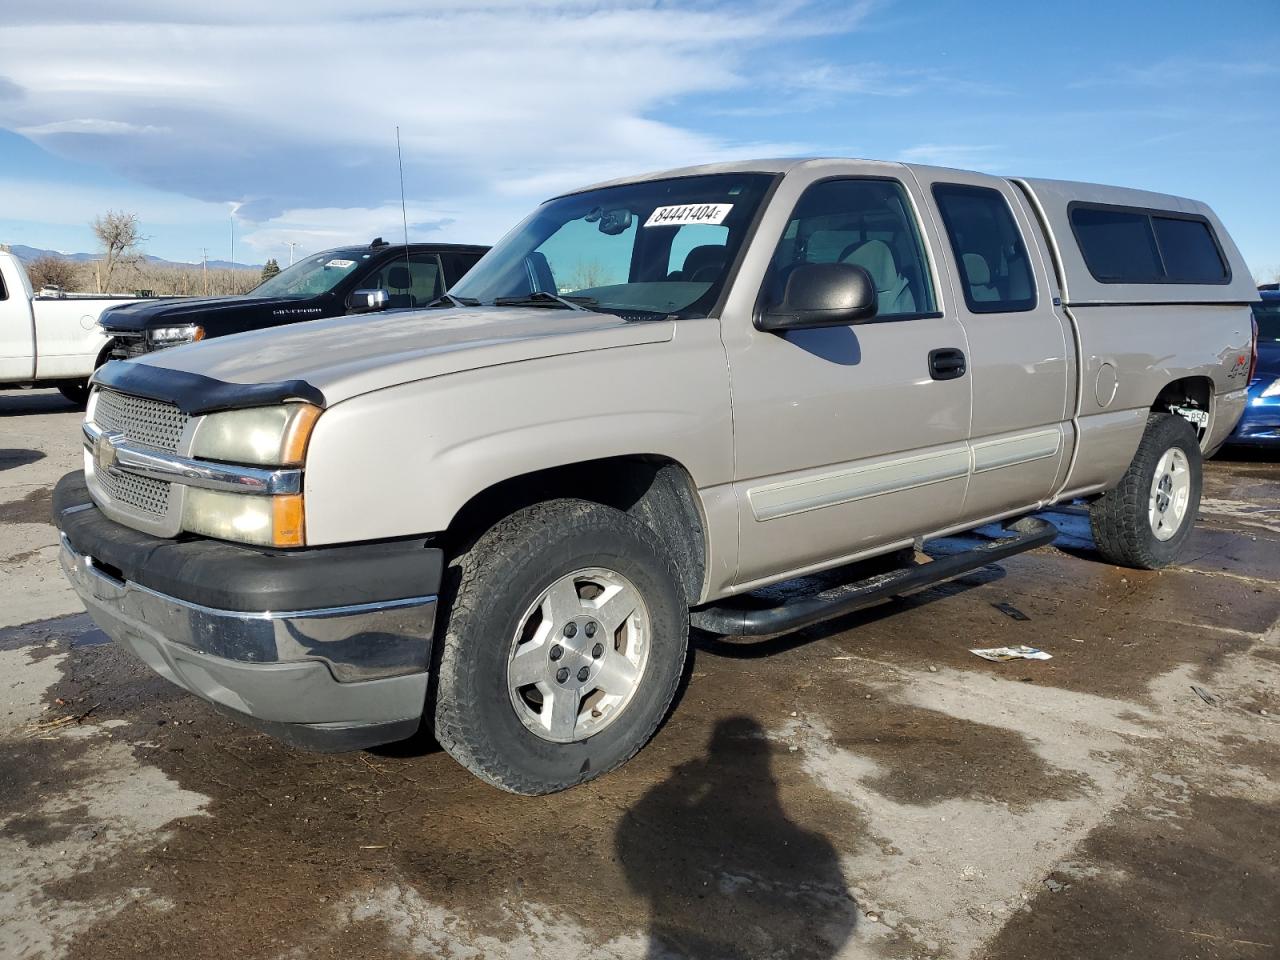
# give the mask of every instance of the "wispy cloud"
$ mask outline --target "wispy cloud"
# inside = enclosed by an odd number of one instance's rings
[[[553,0],[535,5],[509,0],[367,0],[361,4],[332,0],[268,4],[231,0],[213,5],[121,0],[106,13],[96,0],[68,0],[47,12],[30,6],[0,30],[0,56],[9,84],[0,90],[0,127],[17,130],[55,153],[93,161],[146,185],[213,202],[236,204],[240,219],[266,226],[300,210],[331,210],[340,202],[363,227],[397,197],[394,127],[401,126],[409,197],[425,207],[457,206],[460,198],[501,196],[531,200],[580,183],[643,169],[805,149],[801,143],[710,135],[672,116],[671,105],[747,85],[751,61],[786,38],[855,29],[872,5],[821,0],[697,0],[679,5],[639,0]]]
[[[926,96],[945,91],[950,95],[965,94],[975,97],[996,98],[1004,96],[1009,92],[999,84],[954,75],[933,67],[896,65],[873,61],[859,62],[806,62],[776,68],[758,78],[760,89],[749,105],[716,107],[712,112],[719,116],[764,117],[821,111],[860,98],[904,99],[917,96]]]
[[[73,134],[107,136],[119,136],[131,134],[153,134],[169,132],[169,128],[145,124],[138,124],[121,121],[90,118],[78,118],[50,122],[38,125],[18,128],[16,132],[33,139],[59,134]]]
[[[1193,84],[1246,82],[1252,80],[1280,77],[1280,64],[1264,61],[1214,61],[1184,57],[1171,57],[1144,64],[1126,64],[1077,79],[1069,84],[1070,88],[1081,89],[1102,86],[1124,85],[1161,89]]]
[[[1005,163],[1001,147],[993,144],[955,144],[923,143],[899,151],[896,158],[904,162],[987,171],[995,169]]]

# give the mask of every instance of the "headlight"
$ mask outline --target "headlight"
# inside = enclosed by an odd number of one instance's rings
[[[228,411],[206,415],[198,425],[192,442],[191,455],[197,458],[265,466],[301,466],[304,461],[307,443],[321,408],[305,403],[289,403],[285,405]]]
[[[148,341],[158,346],[170,346],[202,340],[204,336],[204,330],[202,326],[193,324],[158,328],[148,331]]]
[[[1270,397],[1280,396],[1280,378],[1277,378],[1261,392],[1260,396],[1265,398]]]
[[[221,539],[266,546],[294,547],[305,545],[303,495],[260,496],[221,492],[191,487],[186,494],[182,526],[186,531]]]
[[[302,467],[309,439],[322,409],[307,403],[295,402],[282,405],[212,413],[200,419],[192,439],[191,456],[198,459],[268,467]],[[304,495],[300,494],[261,495],[216,491],[190,486],[186,494],[182,525],[183,530],[221,539],[266,546],[296,547],[305,545]]]

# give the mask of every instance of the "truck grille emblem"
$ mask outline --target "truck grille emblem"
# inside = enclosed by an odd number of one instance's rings
[[[96,470],[101,473],[114,473],[117,453],[116,443],[124,438],[123,434],[104,434],[99,436],[94,444],[93,453],[93,458]]]

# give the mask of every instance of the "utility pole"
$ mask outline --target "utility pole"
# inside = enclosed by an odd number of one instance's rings
[[[208,297],[208,272],[207,274],[208,253],[207,248],[202,248],[203,285],[203,295]]]
[[[230,215],[231,254],[230,259],[231,263],[235,264],[235,236],[234,209]]]
[[[297,245],[297,241],[286,241],[290,251],[289,260],[289,264],[291,267],[294,263],[294,249]]]

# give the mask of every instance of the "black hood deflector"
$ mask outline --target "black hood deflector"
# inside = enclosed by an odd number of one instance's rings
[[[190,372],[160,367],[137,361],[113,361],[99,368],[90,382],[125,393],[175,404],[184,414],[197,415],[221,411],[275,405],[291,400],[300,400],[325,408],[327,402],[321,390],[302,380],[292,380],[268,383],[246,384],[223,381]]]

